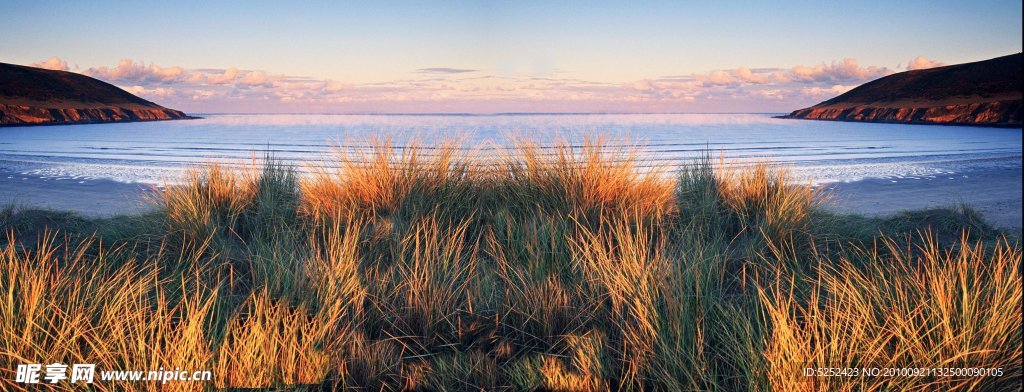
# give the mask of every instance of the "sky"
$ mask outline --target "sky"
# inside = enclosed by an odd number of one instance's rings
[[[1022,11],[1020,1],[773,1],[769,2],[435,1],[373,2],[312,1],[300,2],[252,1],[3,1],[0,14],[0,62],[30,65],[81,73],[104,80],[159,104],[192,113],[418,113],[601,112],[786,112],[827,99],[873,79],[896,72],[986,59],[1021,52]]]

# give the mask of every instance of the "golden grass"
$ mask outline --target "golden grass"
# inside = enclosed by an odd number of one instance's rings
[[[161,276],[161,266],[154,261],[119,260],[124,250],[101,248],[93,254],[90,239],[78,245],[58,242],[54,234],[39,239],[36,250],[21,253],[12,245],[0,251],[0,285],[5,295],[0,310],[3,318],[0,349],[3,354],[4,389],[29,389],[33,386],[13,384],[16,363],[94,363],[98,368],[141,369],[210,367],[211,357],[207,331],[217,294],[205,288],[205,282],[184,274],[177,281]],[[160,385],[107,383],[94,385],[98,390],[161,389]],[[168,292],[188,288],[188,299],[174,303],[167,301]],[[184,385],[185,389],[198,389],[196,385]]]
[[[879,245],[838,243],[815,218],[817,194],[808,187],[791,184],[784,170],[767,166],[715,168],[705,159],[673,179],[645,171],[631,151],[596,142],[548,149],[524,141],[496,159],[463,152],[453,143],[436,149],[379,144],[367,154],[339,156],[337,169],[322,169],[305,178],[272,161],[235,172],[215,165],[190,172],[185,183],[162,194],[158,241],[51,233],[37,239],[9,238],[0,255],[0,390],[32,389],[12,382],[18,363],[94,363],[106,370],[188,369],[213,371],[213,382],[128,382],[92,384],[98,390],[194,390],[239,388],[401,390],[619,390],[907,390],[1012,388],[1021,385],[1021,250],[1018,244],[961,242],[941,247],[935,238],[878,237]],[[1002,367],[1005,376],[974,378],[924,377],[826,378],[803,377],[805,367]]]
[[[790,172],[785,168],[762,163],[749,167],[731,165],[722,165],[717,172],[718,177],[717,181],[720,197],[731,211],[736,215],[743,226],[757,226],[767,231],[766,236],[770,238],[783,238],[807,230],[811,213],[821,199],[820,192],[809,186],[794,186]]]
[[[453,196],[448,191],[458,191],[479,175],[479,168],[469,164],[467,153],[462,153],[451,143],[446,143],[434,148],[427,148],[414,144],[398,147],[393,146],[390,140],[370,140],[374,146],[369,152],[341,151],[336,154],[339,171],[315,167],[313,177],[301,182],[303,200],[300,209],[303,214],[317,219],[341,217],[353,211],[371,216],[388,214],[419,197],[430,198]]]
[[[214,230],[221,229],[234,230],[239,217],[245,209],[253,203],[259,173],[252,168],[240,170],[231,170],[219,164],[213,163],[207,165],[190,168],[186,170],[183,186],[172,186],[165,184],[166,191],[158,193],[157,203],[164,206],[167,221],[174,227],[178,229],[192,241],[200,241],[214,234]]]
[[[773,329],[764,356],[766,377],[773,386],[787,390],[986,389],[1011,389],[1020,382],[1022,300],[1021,249],[1001,241],[991,249],[962,240],[956,249],[939,249],[926,234],[917,245],[902,247],[891,239],[883,239],[884,257],[876,250],[861,252],[862,260],[855,261],[845,258],[820,264],[814,281],[810,283],[810,296],[804,301],[778,284],[762,290],[762,298]],[[800,372],[806,367],[820,367],[828,364],[838,366],[890,368],[1002,368],[1008,375],[1001,377],[803,377]]]
[[[673,183],[670,178],[659,175],[661,171],[656,167],[643,171],[635,151],[621,145],[629,145],[622,140],[585,139],[582,145],[574,147],[567,143],[562,143],[546,149],[530,140],[520,138],[513,147],[507,150],[495,176],[508,202],[518,204],[539,204],[543,207],[559,209],[565,213],[602,214],[630,214],[644,216],[662,215],[672,212]]]

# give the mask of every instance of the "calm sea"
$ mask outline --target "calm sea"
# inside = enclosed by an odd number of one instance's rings
[[[480,154],[497,153],[518,136],[546,145],[560,140],[579,145],[588,138],[602,136],[616,145],[634,145],[645,164],[668,169],[692,160],[707,151],[737,163],[765,160],[791,166],[798,176],[819,182],[850,181],[871,177],[880,178],[947,176],[988,166],[1021,166],[1022,129],[828,122],[775,119],[769,114],[560,115],[203,115],[204,119],[181,121],[0,128],[0,169],[10,172],[64,179],[110,178],[121,181],[153,183],[176,178],[187,165],[212,161],[241,162],[269,151],[278,158],[305,169],[312,165],[328,165],[336,150],[364,148],[367,138],[386,137],[397,147],[415,140],[426,146],[457,137],[465,148],[479,150]]]

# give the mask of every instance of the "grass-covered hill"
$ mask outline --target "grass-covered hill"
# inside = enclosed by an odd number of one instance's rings
[[[188,118],[183,112],[166,108],[141,98],[108,83],[77,73],[0,63],[0,125],[37,125],[75,123],[133,121],[162,120]]]
[[[1000,126],[1009,127],[1022,127],[1022,98],[1024,94],[1024,77],[1022,73],[1022,53],[1017,53],[988,60],[898,73],[869,82],[838,96],[808,108],[797,110],[784,117],[803,119],[934,124]]]

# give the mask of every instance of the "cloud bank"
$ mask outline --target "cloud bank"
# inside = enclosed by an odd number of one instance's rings
[[[845,92],[864,82],[900,71],[930,68],[944,63],[918,56],[907,63],[907,67],[891,68],[862,64],[851,58],[821,64],[773,68],[737,68],[713,70],[707,72],[665,76],[620,83],[549,76],[508,76],[482,70],[445,67],[422,68],[409,71],[407,78],[371,83],[357,83],[313,78],[232,67],[224,69],[188,69],[177,66],[164,66],[125,58],[115,65],[88,68],[77,72],[112,83],[132,93],[166,106],[194,113],[232,112],[319,113],[472,113],[529,112],[784,112],[809,105]],[[67,60],[55,57],[31,65],[51,69],[69,71]]]

